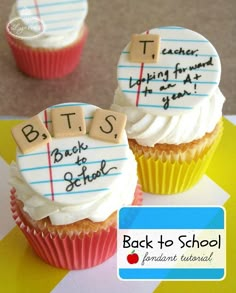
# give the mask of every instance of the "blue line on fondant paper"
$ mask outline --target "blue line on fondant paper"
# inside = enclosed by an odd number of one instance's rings
[[[144,69],[152,68],[167,69],[175,69],[175,67],[161,66],[157,66],[153,65],[155,66],[150,65],[148,66],[149,65],[144,65]],[[121,68],[136,68],[140,69],[140,65],[119,65],[116,67]]]
[[[113,148],[122,147],[126,147],[129,145],[127,144],[122,144],[120,145],[116,145],[102,146],[88,148],[87,150],[100,149]]]
[[[144,65],[143,69],[145,70],[146,69],[173,69],[174,71],[175,67],[159,66],[157,66],[153,65],[155,66],[148,65],[150,66]],[[121,68],[128,69],[132,68],[136,68],[140,69],[140,65],[119,65],[116,67]],[[209,69],[194,69],[191,71],[195,71],[212,72],[219,72],[219,70]]]
[[[76,28],[76,26],[75,25],[71,26],[58,27],[47,29],[46,27],[46,32],[56,31],[61,30],[71,30]]]
[[[169,95],[178,94],[175,92],[164,92],[160,91],[162,92],[154,92],[150,93],[150,95],[154,94],[155,95]],[[191,96],[204,97],[208,97],[210,95],[206,94],[198,94],[192,93],[189,95],[187,96]],[[131,90],[122,90],[122,92],[129,93],[136,93],[139,91]],[[142,93],[142,91],[139,92]]]
[[[116,145],[109,145],[94,147],[89,147],[89,148],[85,150],[87,151],[97,149],[106,149],[111,148],[126,147],[129,145],[127,144],[118,144]],[[42,155],[48,154],[48,152],[44,151],[46,152],[37,152],[25,154],[20,154],[19,153],[18,158],[25,157],[33,156]],[[64,152],[67,150],[60,150],[60,152]]]
[[[53,2],[53,1],[50,3],[39,3],[36,5],[40,8],[52,6],[56,6],[63,5],[73,4],[86,3],[86,1],[84,0],[76,0],[72,1],[68,1],[58,2]],[[25,6],[20,6],[16,8],[19,10],[23,10],[28,9],[35,8],[35,5],[29,5]]]
[[[83,118],[86,120],[90,120],[93,119],[93,116],[88,116]],[[46,122],[50,124],[51,122],[52,124],[52,120],[46,120],[48,121],[43,121],[43,123],[47,123]]]
[[[24,154],[19,154],[17,157],[19,158],[33,156],[44,155],[49,153],[45,151],[46,152],[39,152]]]
[[[143,104],[139,104],[138,107],[154,108],[163,108],[163,105],[153,105],[149,104],[151,105]],[[191,107],[189,107],[185,106],[187,107],[181,106],[169,106],[169,108],[175,109],[179,109],[188,110],[193,108]]]
[[[51,180],[42,180],[40,181],[33,181],[28,183],[32,185],[39,184],[47,184],[51,182]],[[114,173],[98,176],[102,178],[103,177],[117,176],[122,175],[121,171],[120,173]],[[53,183],[60,182],[65,182],[65,179],[53,179]],[[71,179],[73,180],[84,178],[81,176],[80,177],[74,178]],[[91,175],[89,178],[93,179],[92,178]]]
[[[196,81],[192,82],[192,84],[218,84],[218,82],[204,81]],[[166,84],[168,82],[177,83],[183,83],[183,80],[169,80],[167,81],[166,80]],[[164,82],[163,79],[153,79],[148,81],[150,82],[148,83],[155,82]],[[118,80],[128,81],[131,79],[129,78],[118,78]],[[133,81],[135,81],[139,80],[139,78],[132,78]]]
[[[166,55],[169,57],[173,56],[171,57],[181,56],[181,58],[184,57],[197,57],[195,58],[200,57],[218,57],[218,55],[212,54],[200,54],[196,53],[197,55],[198,56],[194,55],[190,55],[174,54],[164,54],[160,52],[160,55]],[[121,54],[130,54],[130,51],[122,51]]]
[[[90,193],[94,192],[105,191],[109,190],[109,188],[100,188],[102,189],[97,189],[85,190],[70,192],[66,192],[54,193],[54,196],[67,195],[71,195],[81,193],[79,194],[84,193]],[[50,196],[51,196],[50,192],[49,194],[44,194],[45,197]]]
[[[59,108],[73,106],[90,106],[89,104],[85,103],[67,103],[63,104],[55,105],[49,107],[50,109],[53,108]]]
[[[187,42],[202,43],[209,43],[209,41],[207,40],[201,40],[185,39],[181,39],[165,38],[161,38],[161,42],[164,42],[162,41],[167,42]]]
[[[55,15],[67,13],[74,13],[86,11],[86,9],[82,8],[80,9],[65,10],[61,10],[49,12],[41,12],[40,10],[40,17],[45,16]],[[33,17],[39,17],[37,16],[39,15],[35,14],[30,15]],[[62,20],[63,22],[63,19]]]
[[[191,71],[195,71],[208,72],[218,72],[221,70],[207,69],[194,69]]]
[[[36,170],[47,169],[49,168],[48,164],[47,166],[41,166],[29,168],[26,168],[20,169],[21,172],[34,171]],[[69,167],[77,165],[74,163],[69,163],[67,164],[54,164],[50,166],[50,168],[54,168]],[[105,161],[107,162],[112,162],[128,160],[128,158],[118,158],[116,159],[111,159]],[[101,163],[101,161],[93,161],[89,162],[83,163],[83,165],[88,165]]]
[[[49,20],[44,20],[45,25],[56,24],[56,23],[67,22],[71,22],[78,21],[78,18],[65,18],[61,19]]]
[[[156,29],[167,30],[165,29],[170,30],[187,30],[185,28],[176,26],[162,26],[164,27],[160,27]]]
[[[197,53],[197,56],[196,57],[220,57],[217,55],[216,54],[199,54]],[[188,55],[184,55],[184,56],[188,56]],[[181,56],[183,56],[181,55]],[[189,56],[190,56],[190,55]]]

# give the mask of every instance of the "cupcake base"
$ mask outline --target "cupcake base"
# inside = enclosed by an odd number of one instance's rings
[[[135,156],[138,166],[138,175],[140,183],[144,192],[156,194],[174,194],[183,192],[193,187],[202,177],[204,175],[218,145],[222,135],[223,129],[223,122],[220,121],[212,133],[208,133],[201,139],[193,141],[194,142],[178,145],[157,144],[153,147],[140,146],[135,140],[129,140],[129,145]]]
[[[43,79],[52,79],[59,78],[63,77],[72,72],[79,63],[83,48],[87,38],[88,32],[87,26],[84,26],[78,39],[72,44],[66,47],[58,49],[52,49],[36,48],[30,47],[26,45],[20,40],[15,38],[6,31],[6,38],[10,47],[16,62],[17,67],[24,73],[29,76],[36,78]]]
[[[11,190],[11,208],[14,220],[24,234],[29,243],[39,257],[47,263],[56,267],[71,270],[87,269],[88,268],[99,265],[115,254],[117,247],[117,224],[116,211],[104,222],[94,223],[87,219],[77,222],[77,223],[60,227],[51,225],[50,229],[48,229],[47,225],[30,220],[28,214],[23,211],[23,206],[20,201],[15,198],[15,190]],[[133,205],[142,205],[142,192],[140,186],[137,185],[134,198]]]

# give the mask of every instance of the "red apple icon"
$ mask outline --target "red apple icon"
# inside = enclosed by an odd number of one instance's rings
[[[139,257],[137,253],[136,254],[134,249],[127,257],[127,260],[129,264],[135,264],[139,261]]]

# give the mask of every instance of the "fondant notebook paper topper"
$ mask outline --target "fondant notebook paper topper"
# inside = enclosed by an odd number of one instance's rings
[[[116,117],[121,115],[110,111],[102,110],[102,114],[96,120],[96,125],[102,126],[95,128],[103,134],[103,140],[94,138],[89,133],[97,114],[97,107],[87,104],[79,103],[60,104],[47,109],[38,114],[38,117],[51,135],[51,140],[35,148],[35,150],[23,154],[19,149],[17,152],[17,165],[24,179],[34,191],[45,199],[60,203],[71,204],[80,204],[83,199],[87,202],[90,200],[99,200],[109,190],[109,186],[113,185],[118,187],[122,178],[130,170],[127,166],[131,153],[129,148],[126,134],[120,122]],[[78,136],[56,137],[52,137],[52,111],[56,109],[63,109],[63,114],[70,113],[73,107],[82,107],[86,126],[86,134]],[[36,129],[34,124],[27,133],[24,139],[27,140],[27,137],[36,137],[40,130]],[[110,136],[119,133],[120,141],[112,142],[104,141],[104,135]],[[75,120],[68,120],[70,116],[74,117],[74,115],[64,115],[63,117],[66,125],[74,127],[70,122],[75,123]],[[115,125],[119,122],[119,126]]]
[[[26,24],[30,25],[31,29],[36,31],[42,29],[45,35],[60,35],[74,30],[78,30],[82,27],[83,23],[88,11],[88,5],[87,0],[77,0],[69,1],[59,0],[55,1],[51,0],[40,0],[36,1],[32,0],[23,0],[19,1],[16,1],[16,9],[19,16]],[[33,17],[41,19],[38,23],[34,22],[34,26],[32,26],[32,19]]]
[[[130,58],[130,42],[124,49],[121,54],[118,64],[117,73],[119,86],[128,101],[129,105],[133,105],[151,113],[159,113],[163,115],[177,115],[189,111],[202,104],[207,99],[211,97],[219,84],[221,73],[221,66],[219,57],[217,52],[211,43],[203,36],[191,30],[180,27],[159,27],[143,33],[145,35],[151,34],[160,36],[160,55],[157,63],[132,62]],[[146,48],[152,44],[146,43]]]
[[[37,115],[42,124],[49,132],[51,139],[45,144],[38,147],[33,151],[24,154],[17,149],[16,162],[11,163],[9,183],[12,187],[11,194],[11,209],[16,223],[24,234],[30,245],[42,260],[51,265],[66,269],[86,269],[102,263],[116,252],[117,225],[116,216],[117,210],[123,206],[142,204],[142,193],[140,187],[137,183],[137,165],[134,156],[129,148],[127,136],[122,128],[119,136],[119,132],[120,116],[110,111],[102,110],[98,112],[96,106],[83,103],[69,103],[56,105],[45,110]],[[32,140],[31,134],[37,139],[40,130],[36,129],[37,125],[31,125],[23,135]],[[95,139],[90,133],[94,126],[94,120],[97,131],[103,134],[103,139]],[[116,136],[121,138],[113,142],[105,141],[106,136]],[[63,120],[61,132],[55,125],[59,122],[60,126]],[[53,136],[53,131],[60,132],[58,137]],[[33,121],[29,120],[29,125]]]

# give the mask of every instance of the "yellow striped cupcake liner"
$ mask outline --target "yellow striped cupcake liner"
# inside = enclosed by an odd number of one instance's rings
[[[139,181],[142,186],[143,191],[148,193],[159,194],[174,194],[183,192],[189,189],[195,185],[202,177],[205,173],[219,143],[222,136],[223,128],[223,123],[219,123],[219,132],[215,140],[212,144],[210,148],[209,147],[199,154],[198,158],[195,156],[194,160],[188,161],[179,160],[179,161],[171,159],[167,160],[163,160],[162,158],[167,156],[163,153],[161,157],[157,158],[150,157],[148,158],[143,154],[137,154],[133,149],[136,160],[138,164],[138,173]]]

